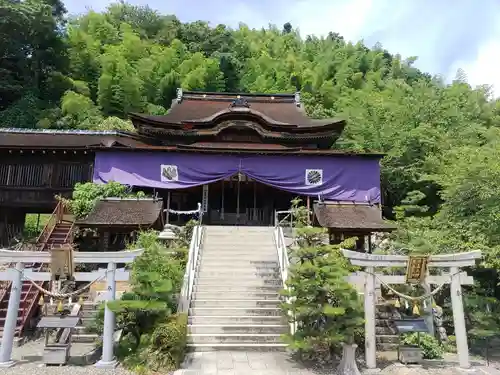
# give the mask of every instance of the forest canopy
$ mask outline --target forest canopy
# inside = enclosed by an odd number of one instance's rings
[[[71,129],[109,129],[132,130],[126,114],[132,111],[154,114],[166,114],[178,86],[188,90],[273,93],[301,91],[309,115],[315,118],[344,116],[349,120],[345,132],[334,147],[359,151],[379,151],[387,154],[382,163],[384,213],[389,218],[398,219],[401,229],[395,236],[395,244],[411,251],[444,252],[484,249],[487,255],[487,264],[499,268],[497,256],[500,244],[500,131],[500,102],[493,98],[488,86],[473,88],[468,84],[464,72],[459,72],[452,84],[413,67],[416,57],[405,59],[376,45],[370,48],[361,42],[349,42],[333,31],[323,38],[302,35],[291,25],[255,30],[241,24],[236,30],[221,24],[211,28],[206,22],[181,23],[174,15],[163,15],[147,7],[116,2],[100,13],[92,11],[76,16],[68,16],[60,0],[2,0],[0,7],[0,127]]]

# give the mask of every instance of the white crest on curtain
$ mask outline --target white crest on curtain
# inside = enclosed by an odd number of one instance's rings
[[[163,165],[162,163],[161,168],[161,181],[164,182],[177,182],[179,178],[177,165]]]
[[[323,170],[321,169],[306,169],[305,172],[305,185],[308,186],[313,186],[322,185],[323,183]]]

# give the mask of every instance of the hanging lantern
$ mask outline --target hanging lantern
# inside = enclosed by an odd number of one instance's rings
[[[413,308],[412,313],[417,316],[421,315],[420,314],[420,310],[419,307],[417,303],[415,303]]]
[[[39,300],[38,303],[39,306],[44,306],[45,302],[44,297],[45,296],[41,295]]]
[[[409,304],[407,300],[405,300],[405,308],[406,310],[409,309]]]
[[[435,301],[433,300],[432,306],[433,308],[437,308],[437,305]]]
[[[62,313],[64,311],[64,307],[61,299],[58,303],[57,308],[57,312]]]
[[[397,300],[396,298],[395,305],[394,303],[395,308],[399,309],[401,306],[399,298]]]
[[[83,297],[81,296],[80,295],[78,302],[78,303],[81,307],[84,303]]]

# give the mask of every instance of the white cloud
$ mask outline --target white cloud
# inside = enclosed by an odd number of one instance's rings
[[[331,31],[337,32],[346,39],[356,42],[363,37],[363,30],[373,9],[373,0],[344,0],[333,2],[328,2],[324,0],[300,0],[284,10],[283,17],[288,19],[294,27],[298,27],[303,36],[314,34],[318,36],[325,36]]]
[[[479,46],[477,55],[474,61],[457,61],[450,70],[448,76],[449,80],[454,78],[458,69],[460,68],[466,73],[469,83],[474,86],[481,85],[492,85],[494,97],[500,97],[500,70],[498,67],[500,60],[500,23],[496,28],[494,34]],[[500,22],[500,15],[497,20]]]

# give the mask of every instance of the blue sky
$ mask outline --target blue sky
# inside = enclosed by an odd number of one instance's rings
[[[236,28],[240,21],[252,27],[266,26],[270,23],[280,26],[289,21],[304,36],[309,34],[324,35],[331,31],[337,32],[352,41],[364,40],[369,47],[379,42],[392,53],[401,53],[403,57],[418,56],[417,65],[422,70],[452,79],[459,67],[466,72],[469,82],[474,85],[487,84],[495,86],[495,95],[500,95],[500,0],[494,0],[166,0],[128,0],[132,4],[147,5],[165,14],[174,14],[182,21],[206,20],[215,25],[222,22]],[[88,9],[103,10],[112,0],[65,0],[69,13],[80,13]]]

